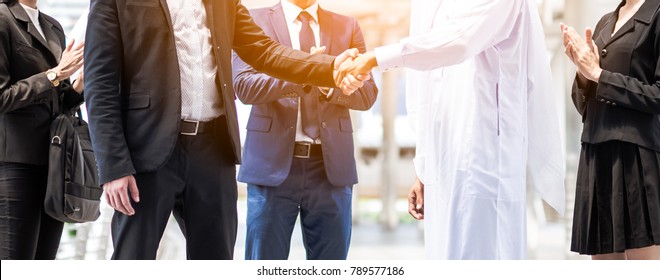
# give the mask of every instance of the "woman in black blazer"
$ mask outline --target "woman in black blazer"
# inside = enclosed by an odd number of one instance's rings
[[[598,23],[594,32],[587,28],[586,40],[581,38],[573,28],[562,25],[566,55],[577,65],[578,73],[572,89],[572,98],[577,109],[583,118],[582,147],[579,164],[571,250],[583,254],[592,255],[592,259],[660,259],[660,181],[660,0],[628,0],[622,2],[615,11],[604,16]]]
[[[59,245],[63,224],[49,217],[43,210],[43,203],[47,181],[47,169],[50,125],[54,115],[62,110],[70,109],[82,103],[83,80],[79,79],[72,84],[68,81],[69,77],[82,66],[82,45],[74,46],[72,42],[65,49],[63,29],[56,20],[36,10],[37,0],[0,0],[0,259],[54,259]]]

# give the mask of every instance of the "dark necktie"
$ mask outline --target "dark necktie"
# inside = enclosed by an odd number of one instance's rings
[[[311,92],[301,95],[301,123],[303,131],[305,134],[315,140],[319,138],[320,134],[319,125],[319,119],[318,104],[319,100],[315,90],[312,90]],[[312,17],[307,11],[302,11],[298,17],[302,24],[301,30],[299,34],[300,47],[301,51],[310,52],[312,46],[316,46],[314,33],[310,25],[310,21],[314,19]]]

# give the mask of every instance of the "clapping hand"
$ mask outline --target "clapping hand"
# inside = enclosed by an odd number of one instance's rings
[[[563,42],[565,49],[565,53],[577,67],[578,73],[582,76],[579,78],[585,78],[597,83],[602,72],[600,65],[600,58],[598,54],[598,49],[593,40],[593,32],[591,28],[587,28],[585,34],[585,40],[571,27],[563,24],[560,25],[563,35]]]

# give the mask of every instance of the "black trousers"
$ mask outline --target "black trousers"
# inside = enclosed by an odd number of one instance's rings
[[[52,218],[44,212],[43,206],[47,182],[47,167],[25,164],[0,162],[0,259],[4,260],[13,259],[55,259],[61,238],[63,223]]]
[[[192,136],[179,135],[176,146],[168,162],[163,168],[151,173],[139,173],[135,175],[140,197],[140,203],[131,202],[136,214],[128,216],[116,211],[112,220],[112,237],[114,245],[113,259],[155,259],[160,240],[172,211],[186,239],[188,259],[233,259],[237,229],[237,196],[236,167],[229,138],[224,127],[224,118],[216,120],[216,131]]]

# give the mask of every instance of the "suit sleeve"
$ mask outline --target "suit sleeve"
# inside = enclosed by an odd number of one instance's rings
[[[264,34],[260,27],[253,21],[247,9],[241,4],[239,0],[235,0],[237,9],[236,14],[235,30],[233,44],[233,49],[238,56],[245,62],[258,71],[280,79],[299,84],[305,83],[318,86],[331,87],[335,85],[333,79],[333,63],[334,57],[320,54],[311,54],[289,48],[274,41]]]
[[[589,80],[587,87],[583,88],[579,87],[577,77],[575,78],[572,88],[571,96],[573,103],[577,110],[580,115],[584,116],[588,102],[593,99],[594,95],[593,91],[597,84]]]
[[[66,80],[66,84],[62,88],[62,105],[64,110],[70,110],[79,106],[84,102],[84,92],[79,93],[74,90],[71,82]]]
[[[50,102],[50,96],[53,92],[54,88],[47,78],[45,73],[40,73],[11,84],[11,44],[7,28],[2,27],[0,30],[1,45],[0,54],[0,113],[6,113],[35,104]],[[4,19],[0,19],[4,26],[8,26]],[[21,53],[13,52],[15,56]]]
[[[378,94],[378,90],[372,76],[372,78],[364,83],[364,86],[359,89],[351,95],[343,95],[340,88],[334,88],[332,96],[330,98],[329,102],[333,104],[345,107],[349,109],[364,111],[369,110],[375,102]],[[366,52],[366,45],[358,22],[352,17],[352,35],[350,48],[357,48],[361,54]]]
[[[403,40],[399,43],[377,48],[375,51],[379,67],[386,70],[391,68],[402,67],[425,71],[458,64],[482,52],[486,49],[508,38],[516,22],[517,15],[520,10],[522,0],[472,0],[470,1],[460,1],[453,12],[451,17],[444,19],[436,20],[433,28],[429,31]]]
[[[281,98],[295,97],[304,94],[303,86],[301,85],[275,78],[263,73],[258,72],[234,53],[233,58],[233,80],[235,92],[238,98],[245,104],[254,105],[267,103],[275,101]]]
[[[85,65],[86,96],[91,138],[100,173],[99,179],[101,184],[135,173],[130,154],[125,138],[121,110],[121,100],[119,86],[123,60],[122,49],[122,40],[120,32],[116,3],[112,0],[92,0],[86,34],[84,55]]]
[[[654,75],[655,79],[655,83],[649,84],[643,82],[635,78],[618,73],[603,70],[596,89],[596,98],[611,102],[620,106],[639,111],[654,114],[660,114],[660,59],[658,59]]]

